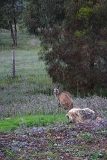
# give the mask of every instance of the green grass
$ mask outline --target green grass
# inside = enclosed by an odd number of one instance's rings
[[[27,127],[34,126],[45,126],[57,123],[63,123],[67,122],[67,120],[64,114],[55,114],[57,115],[50,114],[44,115],[38,114],[40,115],[29,115],[21,117],[9,118],[3,119],[5,120],[0,120],[0,132],[4,132],[11,131],[16,129],[22,125],[29,126]]]
[[[9,31],[5,32],[0,32],[0,119],[3,115],[3,117],[7,117],[13,115],[13,111],[12,113],[11,110],[14,110],[15,107],[19,105],[23,107],[23,106],[27,105],[29,108],[29,104],[31,104],[30,97],[41,93],[44,94],[48,94],[48,95],[52,94],[52,80],[48,74],[46,70],[46,67],[43,61],[40,61],[38,54],[41,48],[40,47],[40,42],[38,38],[28,34],[29,33],[18,33],[18,45],[16,51],[16,77],[14,80],[12,77],[12,51],[11,46],[12,42]],[[5,108],[5,112],[4,110],[1,115],[1,107],[3,111]],[[14,114],[17,115],[19,114]]]
[[[105,160],[107,159],[107,153],[99,151],[93,151],[95,152],[91,153],[90,158],[90,160],[102,160],[100,159]]]
[[[52,83],[52,81],[48,74],[46,70],[46,66],[45,66],[44,62],[39,60],[38,52],[40,51],[40,43],[37,37],[36,39],[35,37],[28,34],[27,33],[25,34],[18,33],[18,46],[16,50],[16,76],[20,78],[21,78],[21,82],[23,80],[31,84],[35,84],[44,85],[48,84],[48,85]],[[11,77],[12,77],[12,54],[11,45],[9,45],[13,42],[11,40],[10,33],[8,32],[4,33],[0,33],[0,83],[7,84],[7,79]],[[5,43],[5,47],[4,45]],[[35,44],[32,44],[33,43]]]
[[[92,134],[88,132],[83,132],[85,133],[81,133],[78,135],[78,139],[84,140],[87,144],[87,142],[91,142],[95,139],[94,138]]]
[[[41,84],[45,83],[51,83],[51,80],[48,74],[47,74],[44,62],[39,60],[38,53],[39,50],[37,49],[38,50],[31,49],[30,51],[26,50],[18,50],[17,48],[16,53],[16,76],[25,80],[29,82],[30,83],[37,83]],[[3,79],[4,83],[8,78],[12,77],[12,52],[11,50],[5,51],[7,50],[0,52],[0,76],[1,74],[0,78],[1,82]]]

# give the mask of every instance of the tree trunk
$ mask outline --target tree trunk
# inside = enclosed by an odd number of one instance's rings
[[[16,18],[14,16],[14,36],[15,42],[15,46],[17,46],[17,29],[16,22]]]
[[[15,61],[15,54],[16,56],[15,48],[13,48],[13,56],[12,54],[13,58],[13,78],[17,77],[16,76],[16,72]]]
[[[94,47],[92,50],[92,53],[90,53],[90,71],[89,75],[90,75],[89,79],[89,83],[88,88],[90,93],[93,93],[95,86],[95,77],[94,79],[95,75],[94,76],[95,73],[94,68],[95,56],[94,51]]]
[[[12,21],[10,21],[10,23],[11,35],[13,42],[12,46],[13,50],[13,55],[12,53],[13,61],[13,69],[12,74],[14,79],[16,76],[16,69],[15,65],[16,57],[15,59],[16,55],[15,57],[16,53],[17,39],[17,29],[16,24],[16,20],[15,16],[12,24]]]

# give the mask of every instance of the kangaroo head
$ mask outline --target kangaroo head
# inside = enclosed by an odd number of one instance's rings
[[[57,94],[58,96],[60,92],[58,88],[54,88],[53,93],[53,94],[57,96]]]

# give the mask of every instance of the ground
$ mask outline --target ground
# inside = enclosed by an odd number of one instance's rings
[[[70,125],[57,124],[53,126],[42,127],[38,127],[26,128],[24,125],[13,132],[9,133],[1,133],[0,136],[0,160],[64,160],[106,160],[107,158],[107,119],[102,119],[104,120],[97,121],[87,122],[83,124],[68,124]]]
[[[46,67],[43,61],[40,60],[39,56],[41,48],[38,38],[27,34],[18,33],[18,46],[16,50],[16,77],[14,80],[12,77],[12,52],[11,47],[12,41],[10,36],[10,32],[0,32],[0,93],[0,129],[2,125],[5,129],[7,124],[5,118],[14,125],[18,121],[11,121],[10,117],[16,118],[18,117],[22,122],[17,124],[20,127],[13,131],[5,133],[3,132],[0,133],[0,160],[64,160],[107,160],[107,120],[105,119],[98,122],[94,122],[83,124],[76,124],[78,125],[70,124],[68,125],[62,121],[58,124],[57,123],[53,125],[44,127],[38,127],[34,124],[35,120],[35,116],[39,113],[44,115],[49,114],[53,114],[62,113],[66,114],[63,110],[59,110],[57,102],[53,94],[53,84],[51,79],[46,71]],[[77,98],[73,97],[75,106],[79,106],[81,108],[90,107],[88,108],[92,109],[97,112],[98,116],[107,117],[107,98],[102,97],[102,91],[100,91],[100,96],[92,96],[80,98],[77,93]],[[45,117],[44,122],[42,117],[41,120],[41,124],[47,123],[47,117]],[[26,127],[29,121],[29,119],[32,126],[31,128]],[[24,115],[33,116],[28,119],[23,118]],[[52,121],[54,120],[52,117]]]

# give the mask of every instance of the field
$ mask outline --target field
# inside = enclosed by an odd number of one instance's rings
[[[18,41],[18,47],[16,51],[16,77],[14,80],[12,77],[12,54],[11,45],[9,46],[11,39],[9,39],[9,33],[5,32],[7,33],[1,33],[0,38],[1,36],[0,47],[0,98],[0,110],[2,113],[0,112],[0,117],[8,117],[13,115],[18,115],[25,110],[27,113],[26,106],[29,106],[28,113],[29,115],[31,111],[30,112],[31,105],[33,105],[33,109],[32,109],[34,113],[42,110],[40,107],[39,111],[38,111],[36,107],[35,111],[34,110],[35,103],[39,107],[40,105],[40,100],[37,100],[41,98],[43,100],[42,93],[51,94],[52,90],[52,81],[48,74],[47,74],[45,66],[43,62],[39,60],[38,53],[40,49],[40,43],[38,39],[30,35],[19,35],[20,39]],[[29,103],[32,101],[33,104]],[[38,97],[37,94],[41,96]],[[46,99],[45,96],[44,99]]]
[[[46,70],[46,67],[43,61],[40,60],[38,54],[41,49],[40,44],[38,37],[35,37],[26,33],[18,33],[18,46],[16,50],[16,77],[14,80],[12,77],[12,56],[10,32],[6,31],[0,33],[0,160],[64,160],[107,160],[107,98],[100,96],[100,97],[96,95],[87,97],[73,97],[75,106],[84,107],[88,107],[96,111],[98,115],[103,118],[99,121],[92,121],[91,123],[81,124],[71,124],[67,125],[67,118],[65,117],[66,111],[58,107],[57,101],[53,95],[53,87],[54,85]]]

